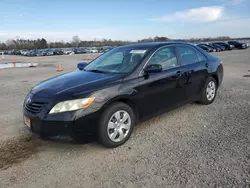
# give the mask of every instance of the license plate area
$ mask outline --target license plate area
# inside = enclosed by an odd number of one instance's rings
[[[30,118],[29,118],[25,116],[24,117],[24,124],[29,127],[31,127],[31,122]]]

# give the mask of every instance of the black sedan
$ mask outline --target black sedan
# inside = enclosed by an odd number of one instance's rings
[[[60,49],[53,49],[52,52],[53,50],[53,55],[63,55],[63,51]]]
[[[211,43],[208,45],[212,45],[221,49],[221,51],[225,51],[227,49],[223,46],[221,46],[217,44]]]
[[[228,44],[224,42],[216,42],[212,44],[215,44],[225,47],[226,50],[231,50],[235,47],[232,45]]]
[[[215,44],[209,43],[210,44],[206,44],[216,50],[216,52],[218,52],[223,51],[222,47],[219,46]]]
[[[44,81],[33,87],[24,102],[23,108],[24,122],[31,131],[44,137],[48,137],[65,134],[69,135],[76,139],[80,139],[87,135],[91,134],[98,135],[100,143],[108,147],[116,147],[126,142],[129,138],[132,132],[134,125],[141,120],[169,110],[181,105],[195,101],[199,102],[206,105],[210,104],[215,100],[218,87],[221,85],[223,78],[223,65],[220,59],[207,53],[197,46],[185,43],[163,43],[145,43],[129,45],[116,48],[100,56],[88,64],[83,62],[77,66],[81,69],[58,76]]]
[[[230,45],[234,45],[235,48],[241,49],[245,49],[249,47],[246,43],[242,43],[237,41],[228,41],[229,46]]]
[[[206,45],[200,44],[196,45],[207,52],[214,52],[214,49]]]

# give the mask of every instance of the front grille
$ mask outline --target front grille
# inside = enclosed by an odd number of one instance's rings
[[[30,112],[32,113],[36,113],[35,114],[40,112],[46,105],[48,103],[40,102],[31,102],[33,103],[25,104],[25,109]]]

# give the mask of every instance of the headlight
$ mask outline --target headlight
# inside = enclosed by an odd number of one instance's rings
[[[61,102],[57,104],[50,110],[49,114],[53,114],[62,112],[78,110],[81,109],[86,108],[90,105],[92,104],[95,99],[95,97],[90,97],[92,98],[86,98],[73,100],[65,101]]]

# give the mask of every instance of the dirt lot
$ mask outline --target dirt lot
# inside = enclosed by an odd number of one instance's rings
[[[197,104],[190,104],[144,122],[137,126],[129,141],[124,145],[115,149],[107,149],[95,143],[76,145],[66,141],[43,141],[27,132],[23,124],[22,115],[22,104],[25,96],[32,86],[45,79],[61,73],[56,72],[57,65],[61,63],[65,72],[76,69],[76,63],[93,58],[93,55],[78,55],[28,58],[24,57],[15,57],[14,62],[37,62],[41,64],[36,68],[20,68],[0,70],[0,106],[0,188],[41,187],[96,187],[192,187],[250,187],[250,49],[221,52],[214,54],[223,60],[225,71],[224,81],[213,104],[208,106],[204,106]],[[0,63],[13,61],[12,56],[5,56],[5,60],[0,60]]]

